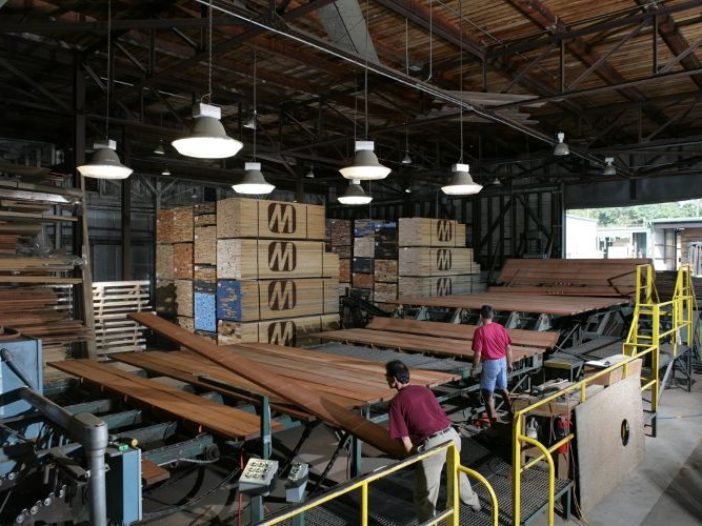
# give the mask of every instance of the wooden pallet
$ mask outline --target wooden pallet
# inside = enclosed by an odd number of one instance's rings
[[[145,349],[146,344],[143,327],[127,317],[128,312],[139,312],[152,310],[149,304],[149,281],[120,281],[116,282],[99,282],[93,283],[93,305],[95,320],[95,335],[98,354],[104,356],[112,353]]]

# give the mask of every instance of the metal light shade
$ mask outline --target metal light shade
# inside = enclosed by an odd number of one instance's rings
[[[455,164],[452,168],[453,176],[449,185],[442,186],[442,191],[448,195],[471,195],[479,193],[482,190],[483,186],[474,182],[469,172],[469,165],[465,164]]]
[[[248,195],[262,195],[271,193],[274,190],[275,186],[267,182],[261,171],[261,164],[256,162],[245,163],[245,172],[243,178],[239,183],[232,185],[232,189],[239,194]]]
[[[114,141],[108,141],[108,144],[99,144],[93,145],[96,149],[89,163],[76,167],[82,176],[91,178],[117,180],[125,179],[130,176],[133,171],[132,169],[122,164],[115,150],[116,145]]]
[[[171,141],[173,146],[180,154],[189,157],[211,159],[218,159],[231,157],[237,154],[243,146],[241,142],[228,136],[222,124],[218,119],[208,116],[200,116],[195,119],[191,132],[188,136]]]
[[[603,170],[603,175],[608,176],[612,176],[616,175],[616,167],[613,165],[614,159],[613,157],[608,157],[604,159],[606,164]]]
[[[256,115],[253,115],[247,122],[243,124],[243,127],[248,129],[255,130],[257,129],[257,126]]]
[[[491,186],[501,186],[502,184],[499,178],[497,177],[495,177],[491,184],[493,185]]]
[[[309,171],[306,173],[305,177],[309,179],[314,179],[315,177],[314,171],[313,167],[310,167]]]
[[[566,156],[570,153],[568,145],[564,141],[565,134],[562,131],[557,134],[558,141],[554,147],[553,154],[555,156]]]
[[[352,180],[348,186],[345,194],[338,197],[338,201],[342,204],[347,205],[361,205],[370,203],[373,198],[365,193],[358,180]]]
[[[412,164],[412,159],[410,156],[408,151],[406,151],[404,156],[401,161],[402,164]]]
[[[169,176],[172,174],[167,166],[162,170],[161,175],[165,176]]]
[[[159,142],[158,146],[154,149],[153,153],[157,155],[165,155],[165,149],[164,147],[163,140],[159,140]]]
[[[356,152],[352,164],[339,170],[343,177],[347,179],[360,181],[361,180],[378,180],[386,178],[391,171],[391,169],[380,164],[377,157],[374,152],[374,145],[373,141],[357,141],[355,147]]]

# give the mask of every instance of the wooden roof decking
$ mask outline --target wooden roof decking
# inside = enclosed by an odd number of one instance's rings
[[[619,297],[615,298],[582,296],[572,297],[553,295],[527,294],[505,290],[498,293],[489,292],[465,295],[452,295],[437,297],[402,297],[389,303],[408,305],[453,308],[480,309],[483,304],[491,305],[496,311],[507,312],[523,312],[539,314],[547,314],[559,316],[572,316],[609,308],[629,303],[630,299]]]
[[[83,359],[58,362],[53,362],[49,365],[99,387],[119,394],[127,400],[131,399],[141,405],[145,405],[196,425],[196,432],[207,430],[221,436],[238,440],[251,439],[260,436],[260,418],[254,414],[221,404],[152,380],[148,380],[92,360]],[[274,430],[280,425],[274,423]]]

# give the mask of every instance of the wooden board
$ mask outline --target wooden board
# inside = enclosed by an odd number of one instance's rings
[[[217,286],[217,319],[229,321],[245,322],[266,320],[324,314],[327,302],[331,300],[338,307],[337,281],[333,280],[326,280],[319,278],[272,280],[251,281],[219,280]]]
[[[216,266],[210,265],[204,265],[196,264],[194,266],[193,279],[196,281],[207,282],[212,283],[216,283],[217,276],[216,271]]]
[[[173,240],[175,243],[188,242],[192,242],[194,233],[193,226],[193,206],[177,207],[173,209],[174,217],[173,236]]]
[[[341,282],[345,282],[347,283],[351,281],[351,259],[339,259],[339,271],[338,280]]]
[[[401,247],[399,253],[399,264],[398,268],[400,276],[417,276],[421,277],[432,276],[442,276],[473,273],[479,269],[473,261],[473,250],[468,248],[439,248],[417,247]]]
[[[184,280],[192,280],[193,276],[193,243],[177,243],[173,245],[174,251],[174,275],[175,279]]]
[[[631,296],[636,291],[636,266],[652,262],[649,259],[507,259],[497,280],[498,283],[509,287],[530,292],[538,291],[544,294],[602,296]]]
[[[424,277],[399,276],[398,280],[399,294],[401,298],[403,295],[422,296],[444,296],[456,294],[467,294],[473,292],[481,278],[480,274],[465,274],[461,275]]]
[[[219,347],[215,344],[179,329],[164,320],[139,314],[133,314],[134,319],[163,335],[190,349],[233,372],[240,374],[260,386],[264,386],[284,398],[295,403],[307,411],[314,414],[326,422],[346,430],[358,438],[391,455],[402,457],[405,455],[397,441],[390,438],[386,429],[379,425],[371,422],[361,416],[346,409],[327,397],[320,396],[319,392],[307,389],[294,382],[287,381],[276,373],[274,369],[234,355]]]
[[[338,255],[334,253],[330,252],[323,252],[322,263],[322,271],[321,275],[322,277],[338,279],[340,267],[340,261]]]
[[[464,295],[454,295],[439,297],[419,297],[411,296],[401,297],[393,303],[412,305],[418,305],[453,308],[480,309],[482,305],[489,304],[498,312],[515,312],[542,313],[563,316],[571,316],[627,304],[629,300],[625,298],[579,297],[554,296],[518,293],[507,291],[497,293],[483,293]]]
[[[244,322],[218,321],[218,344],[227,345],[245,343],[270,343],[278,345],[297,346],[320,344],[319,332],[338,328],[339,316],[333,315],[309,316],[289,319],[271,320],[259,322]]]
[[[175,275],[174,271],[175,267],[174,252],[174,246],[171,244],[156,244],[156,280],[170,280],[174,279]]]
[[[598,502],[616,488],[626,477],[644,458],[643,408],[639,375],[633,375],[602,390],[575,408],[575,417],[577,428],[578,482],[580,508],[585,512],[592,510]],[[622,423],[625,419],[628,423],[629,431],[629,443],[623,446],[621,436]]]
[[[173,233],[175,217],[173,209],[162,209],[157,211],[156,236],[156,242],[169,244],[174,242],[174,231]]]
[[[396,259],[390,260],[380,259],[376,259],[374,263],[374,281],[379,282],[396,283],[398,280],[398,262]]]
[[[194,232],[194,264],[217,265],[217,238],[216,234],[217,230],[216,226],[206,226],[202,227],[195,227]]]
[[[292,203],[242,198],[230,198],[217,202],[217,235],[218,239],[249,238],[303,240],[307,239],[324,240],[324,207],[315,205],[307,205],[300,203]]]
[[[325,332],[321,334],[322,339],[347,343],[351,342],[376,347],[433,354],[466,359],[472,359],[473,355],[469,342],[465,340],[418,335],[412,335],[395,332],[369,329],[356,328]],[[512,351],[514,364],[523,358],[545,353],[543,349],[529,347],[514,347]]]
[[[463,237],[460,242],[457,242],[457,222],[453,220],[425,218],[399,218],[399,246],[404,247],[463,247],[465,244],[465,230],[463,230]]]
[[[217,273],[218,279],[231,279],[242,280],[317,277],[323,276],[324,243],[315,241],[280,241],[245,239],[219,239],[217,249]]]
[[[472,340],[477,326],[473,325],[438,322],[376,317],[367,325],[367,329],[381,330],[438,337],[445,337],[464,340]],[[558,343],[559,331],[536,331],[516,329],[506,329],[514,346],[536,347],[544,349],[551,349]]]
[[[176,307],[176,311],[178,315],[193,318],[193,282],[190,280],[175,280],[175,289],[176,293],[175,297]]]
[[[116,368],[90,360],[73,360],[51,363],[53,367],[78,377],[83,380],[122,395],[129,400],[150,406],[181,419],[194,423],[203,430],[208,430],[221,436],[241,440],[248,440],[260,435],[260,418],[250,413],[212,401],[194,394],[183,391],[159,382],[145,379],[125,372]]]

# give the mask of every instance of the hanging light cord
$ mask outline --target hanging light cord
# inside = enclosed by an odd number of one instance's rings
[[[369,128],[368,119],[368,76],[369,32],[369,0],[366,0],[366,7],[365,11],[366,25],[365,61],[364,76],[364,99],[365,121],[365,139],[368,140],[368,132]]]
[[[256,50],[254,47],[253,60],[253,112],[254,126],[252,130],[253,134],[253,160],[256,161],[256,145],[257,125],[256,121],[257,111],[257,100],[256,96],[257,90],[257,55]]]
[[[108,9],[107,32],[107,72],[106,95],[106,105],[105,128],[105,138],[106,142],[109,141],[109,118],[111,82],[112,77],[111,62],[111,0],[108,0]]]
[[[210,0],[208,7],[208,93],[204,96],[202,100],[206,98],[208,103],[212,103],[212,73],[213,51],[213,10],[212,1]]]
[[[409,50],[408,27],[408,20],[406,17],[405,22],[405,58],[406,74],[409,78]],[[406,153],[408,153],[408,126],[406,121],[405,126],[405,145]]]
[[[461,103],[460,106],[460,117],[459,121],[460,131],[460,154],[459,163],[463,163],[464,138],[463,129],[463,58],[462,19],[462,0],[459,0],[458,4],[459,8],[459,42],[460,48],[459,71],[459,95]]]

